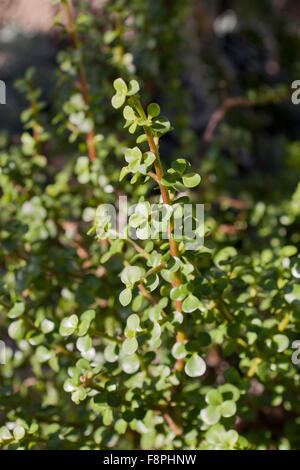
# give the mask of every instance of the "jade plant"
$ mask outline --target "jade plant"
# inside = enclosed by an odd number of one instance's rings
[[[225,118],[233,107],[245,106],[254,117],[263,106],[277,106],[286,98],[287,86],[248,91],[247,97],[227,98],[208,123],[202,139],[190,124],[195,124],[188,113],[191,98],[187,89],[182,90],[178,76],[183,67],[176,44],[182,40],[179,28],[193,2],[185,1],[183,10],[168,2],[128,1],[104,2],[100,15],[93,14],[82,1],[75,16],[68,0],[53,0],[59,9],[56,21],[68,43],[58,54],[57,93],[51,104],[45,102],[34,68],[15,84],[29,104],[20,116],[24,128],[19,138],[0,134],[1,241],[0,246],[0,339],[5,345],[5,361],[1,349],[0,380],[0,449],[299,449],[299,391],[300,379],[297,349],[300,327],[300,265],[298,249],[300,224],[299,141],[280,141],[287,161],[281,180],[268,171],[263,180],[255,171],[239,176],[239,155],[254,152],[254,136],[261,121],[235,126]],[[201,159],[196,149],[205,148]],[[175,129],[161,111],[170,116]]]

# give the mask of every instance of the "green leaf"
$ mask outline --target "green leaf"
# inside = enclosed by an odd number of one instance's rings
[[[138,144],[142,143],[146,141],[147,141],[147,137],[146,134],[141,134],[141,135],[137,137],[136,142]]]
[[[122,368],[125,373],[130,374],[134,374],[139,369],[140,365],[138,357],[134,354],[135,355],[125,356],[122,359]]]
[[[127,320],[127,327],[129,330],[136,331],[140,326],[140,319],[137,314],[133,314],[129,316]]]
[[[61,336],[68,336],[72,335],[75,331],[77,327],[78,323],[78,317],[74,314],[72,315],[67,317],[63,319],[60,325],[59,332]]]
[[[137,122],[135,121],[130,125],[129,130],[129,132],[130,134],[134,134],[137,128]]]
[[[226,270],[227,271],[230,267],[231,260],[237,255],[237,250],[233,247],[225,247],[217,253],[214,257],[214,261],[218,268],[222,270]]]
[[[17,440],[22,440],[25,435],[25,428],[24,430],[23,426],[18,425],[14,428],[13,433],[13,435],[16,441]]]
[[[41,323],[41,329],[44,334],[47,334],[53,331],[55,327],[55,323],[54,322],[47,319],[43,319]]]
[[[222,395],[225,400],[237,401],[240,397],[240,392],[238,388],[233,385],[228,383],[229,384],[224,384],[219,387],[218,390]]]
[[[147,112],[150,118],[154,118],[160,115],[160,109],[159,105],[155,103],[150,103],[147,108]]]
[[[12,439],[13,436],[12,435],[6,426],[2,426],[0,429],[0,443],[2,439],[3,441]]]
[[[92,339],[87,335],[85,336],[83,336],[77,339],[76,345],[77,349],[81,352],[87,352],[92,346]]]
[[[178,287],[175,287],[171,289],[170,294],[170,298],[173,300],[182,300],[187,296],[188,292],[188,286],[183,284]]]
[[[272,339],[273,343],[275,343],[275,345],[277,352],[281,353],[282,352],[289,347],[289,339],[286,335],[280,334],[276,334]]]
[[[131,148],[126,149],[125,154],[125,159],[130,166],[129,168],[132,170],[134,169],[137,170],[139,165],[141,164],[142,158],[142,153],[138,147],[134,147],[134,148],[131,149]]]
[[[205,402],[206,401],[208,405],[216,406],[222,404],[222,395],[216,390],[211,390],[206,394],[205,398]]]
[[[187,354],[184,344],[178,342],[174,344],[172,348],[172,356],[176,359],[183,359]]]
[[[111,343],[107,345],[104,351],[104,356],[106,361],[111,363],[115,362],[118,358],[118,356],[115,351],[116,347],[116,345],[115,343]]]
[[[201,179],[200,175],[196,173],[191,173],[193,172],[186,174],[182,176],[182,178],[184,186],[191,188],[195,187],[200,184]]]
[[[144,154],[144,164],[148,167],[152,165],[156,159],[156,157],[154,153],[149,151]]]
[[[127,422],[121,418],[116,421],[114,428],[117,433],[121,435],[125,433],[128,426]]]
[[[286,301],[291,304],[296,302],[297,306],[300,302],[300,284],[288,284],[286,288],[285,287],[285,292],[286,292],[284,296]]]
[[[126,94],[128,90],[127,86],[125,82],[122,78],[119,78],[115,80],[114,79],[113,86],[117,92],[124,94]]]
[[[221,414],[223,417],[227,418],[233,416],[236,412],[236,405],[234,401],[229,401],[229,400],[223,402],[220,408]]]
[[[144,272],[141,267],[135,266],[128,266],[123,269],[123,270],[121,274],[121,280],[126,286],[127,287],[133,287],[135,283],[139,281],[142,277],[144,273]]]
[[[225,429],[223,425],[217,424],[215,425],[213,425],[206,433],[206,438],[209,443],[214,444],[220,444],[222,441],[225,435]]]
[[[300,259],[298,256],[298,258],[292,261],[291,266],[291,272],[294,278],[295,277],[296,279],[300,279]]]
[[[169,187],[173,187],[178,181],[175,175],[169,174],[165,174],[162,179],[162,183],[166,186]]]
[[[224,437],[223,440],[223,444],[228,448],[232,449],[236,443],[239,437],[238,432],[234,430],[230,430],[226,432]]]
[[[95,315],[96,315],[94,310],[87,310],[82,314],[80,318],[80,322],[78,328],[78,336],[85,336],[88,331],[90,327],[91,322],[95,319]]]
[[[188,166],[189,169],[190,165],[189,162],[186,160],[182,158],[178,158],[180,159],[176,159],[175,162],[172,163],[172,168],[178,173],[182,175],[185,171]]]
[[[35,355],[37,359],[38,362],[43,363],[48,361],[51,357],[51,352],[44,346],[42,345],[38,347],[35,353]]]
[[[85,400],[87,394],[86,390],[81,387],[74,391],[71,396],[72,401],[76,404],[79,404],[81,400],[82,401]]]
[[[168,119],[162,116],[160,116],[155,118],[154,118],[152,122],[152,128],[157,136],[159,137],[163,135],[171,130],[171,125]]]
[[[288,245],[284,247],[280,250],[280,255],[283,257],[291,257],[295,255],[296,254],[298,250],[296,246],[290,245]]]
[[[121,305],[125,307],[125,306],[129,305],[132,299],[132,292],[131,288],[127,288],[122,291],[121,292],[119,296],[119,300],[121,304]]]
[[[25,304],[22,302],[16,302],[13,307],[9,310],[8,315],[9,318],[17,318],[23,314],[25,310]]]
[[[118,93],[112,97],[112,98],[111,102],[113,107],[116,109],[120,108],[124,103],[126,98],[126,96],[122,94]]]
[[[19,340],[23,338],[25,332],[25,328],[24,321],[21,319],[18,320],[11,323],[8,329],[8,333],[11,338],[15,340]]]
[[[185,371],[188,376],[193,377],[197,377],[201,376],[205,373],[206,369],[206,365],[203,359],[196,354],[193,354],[187,362],[186,361],[185,367]]]
[[[134,109],[127,105],[124,107],[123,114],[123,115],[126,120],[133,121],[135,118],[135,114]]]
[[[130,173],[130,169],[127,167],[123,167],[120,173],[119,179],[120,183],[124,178],[126,176]]]
[[[198,309],[201,305],[201,303],[198,298],[193,295],[190,295],[183,301],[182,308],[185,313],[190,313]]]
[[[135,80],[131,80],[129,83],[129,88],[127,94],[127,96],[132,96],[136,94],[140,89],[139,83]]]

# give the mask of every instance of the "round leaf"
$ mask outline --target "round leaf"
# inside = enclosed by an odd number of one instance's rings
[[[196,354],[193,354],[187,362],[185,366],[185,371],[188,376],[193,377],[197,377],[201,376],[205,373],[206,369],[206,364],[204,360]]]
[[[183,176],[182,178],[184,186],[191,188],[195,187],[200,184],[201,179],[200,175],[196,173],[188,173],[184,175]]]

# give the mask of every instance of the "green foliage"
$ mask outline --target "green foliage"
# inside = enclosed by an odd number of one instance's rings
[[[240,449],[299,448],[299,366],[292,363],[292,343],[298,338],[300,322],[300,258],[298,253],[300,221],[299,143],[286,141],[283,151],[290,157],[283,173],[286,185],[281,191],[276,178],[266,177],[270,190],[260,189],[257,174],[240,177],[235,156],[247,150],[252,141],[252,130],[226,126],[214,137],[200,165],[201,180],[197,166],[168,149],[174,135],[188,155],[195,141],[200,149],[199,135],[186,117],[190,98],[177,79],[182,68],[175,46],[180,38],[179,28],[193,2],[164,2],[130,1],[115,2],[107,2],[99,18],[85,9],[63,29],[72,39],[71,47],[59,53],[58,92],[53,108],[55,114],[50,121],[32,68],[16,85],[29,104],[20,116],[25,129],[17,143],[15,138],[0,144],[1,230],[0,263],[3,276],[0,285],[1,337],[7,344],[6,364],[0,366],[0,449]],[[204,243],[190,250],[190,234],[177,235],[174,229],[187,204],[205,204]],[[273,90],[265,87],[248,90],[247,106],[279,105],[286,95],[286,86]],[[117,195],[126,195],[134,209],[122,234],[116,230],[104,204],[113,204],[119,210]],[[161,113],[166,101],[172,102],[175,128]],[[65,13],[69,11],[68,1],[53,1]],[[199,222],[192,210],[193,234]],[[154,93],[148,85],[150,74],[155,85]],[[141,88],[134,73],[142,77]],[[162,73],[169,69],[169,81]],[[62,26],[60,14],[55,21]]]

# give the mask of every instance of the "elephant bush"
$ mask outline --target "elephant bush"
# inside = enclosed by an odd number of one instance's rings
[[[90,11],[83,2],[75,2],[76,15],[67,0],[51,0],[57,7],[56,27],[62,28],[64,47],[58,54],[58,66],[52,105],[44,102],[42,89],[38,85],[38,72],[32,68],[15,84],[29,104],[20,117],[24,130],[18,138],[2,133],[0,141],[1,234],[0,255],[0,338],[5,346],[4,364],[0,365],[0,449],[76,449],[80,450],[125,449],[226,449],[299,449],[299,397],[300,256],[298,252],[300,237],[300,147],[297,139],[281,139],[281,152],[286,156],[277,173],[255,169],[240,170],[238,157],[256,151],[255,134],[263,125],[262,113],[282,111],[289,97],[289,84],[249,88],[240,101],[229,101],[223,109],[225,124],[214,121],[207,130],[204,150],[200,152],[201,138],[189,110],[194,99],[179,79],[183,65],[184,35],[177,29],[190,14],[194,1],[172,2],[125,1],[104,2],[101,11]],[[248,117],[238,126],[226,120],[226,111],[241,105]]]

